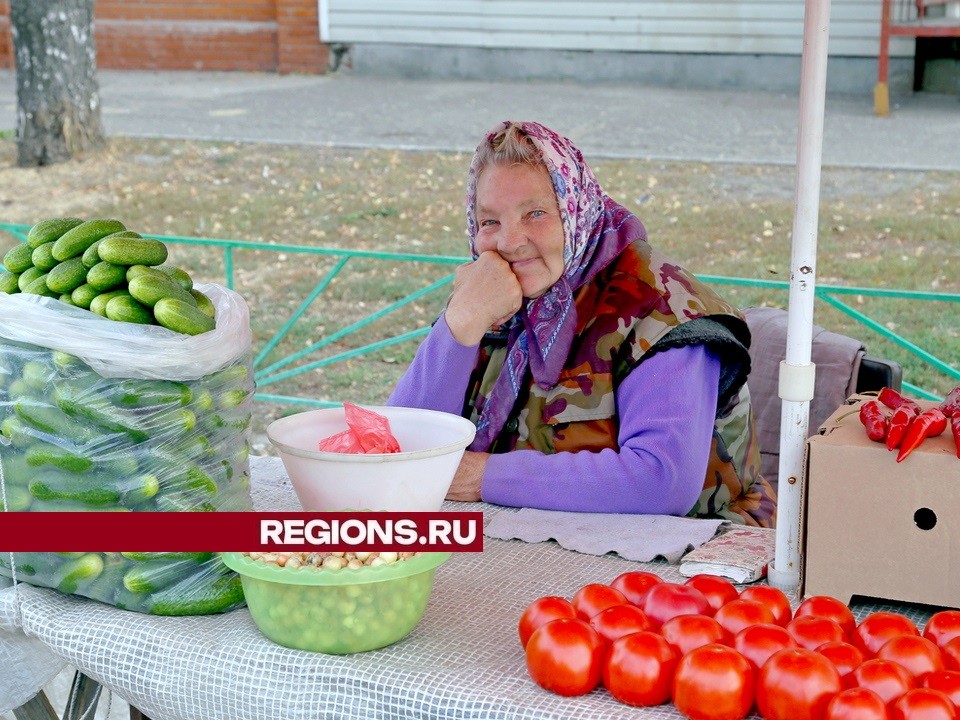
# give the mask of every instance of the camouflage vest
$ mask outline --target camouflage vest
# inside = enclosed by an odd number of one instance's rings
[[[514,449],[532,449],[549,454],[562,451],[617,449],[618,425],[615,391],[620,381],[666,336],[681,325],[695,319],[709,318],[732,330],[729,334],[741,367],[749,369],[749,331],[739,312],[683,268],[674,264],[642,240],[629,246],[616,260],[576,292],[575,303],[578,320],[575,339],[557,385],[545,391],[530,379],[492,450],[499,453]],[[744,370],[720,401],[702,495],[688,515],[698,517],[718,517],[751,525],[772,526],[775,520],[775,499],[771,486],[759,475],[760,457]],[[477,422],[476,402],[478,395],[487,396],[503,365],[506,351],[505,343],[485,342],[468,388],[464,414]],[[676,344],[710,341],[695,334]]]

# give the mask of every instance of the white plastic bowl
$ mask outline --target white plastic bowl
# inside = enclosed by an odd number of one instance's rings
[[[401,449],[399,453],[375,454],[354,454],[322,452],[317,449],[319,441],[347,429],[343,407],[300,412],[274,421],[267,428],[268,438],[277,450],[304,511],[336,511],[361,510],[403,512],[432,512],[440,509],[465,450],[475,436],[475,426],[469,420],[453,414],[416,408],[363,406],[386,417]]]

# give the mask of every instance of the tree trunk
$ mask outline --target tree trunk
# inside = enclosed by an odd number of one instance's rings
[[[97,77],[93,19],[94,0],[10,0],[12,38],[15,55],[18,106],[17,121],[18,165],[22,167],[42,166],[65,161],[83,152],[101,148],[105,144]]]

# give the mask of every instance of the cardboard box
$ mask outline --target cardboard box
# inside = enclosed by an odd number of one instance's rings
[[[888,451],[884,444],[869,440],[858,416],[859,406],[873,397],[852,395],[807,442],[804,471],[802,596],[829,595],[849,603],[852,595],[948,607],[960,607],[960,462],[949,426],[943,435],[928,439],[900,464],[896,462],[897,451]],[[924,409],[937,403],[920,402]]]

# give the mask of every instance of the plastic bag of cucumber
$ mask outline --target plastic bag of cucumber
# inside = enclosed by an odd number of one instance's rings
[[[16,289],[5,274],[0,281],[0,366],[0,469],[7,509],[17,511],[113,510],[130,511],[250,511],[248,444],[252,393],[251,336],[247,304],[236,292],[214,284],[193,286],[189,273],[168,265],[165,244],[134,234],[117,221],[56,218],[36,224],[25,242],[4,255],[6,274],[16,276]],[[167,615],[206,614],[230,610],[244,601],[238,578],[213,553],[19,553],[0,557],[0,573],[24,582],[54,588],[136,611]],[[210,306],[201,319],[182,308],[201,309],[200,293]]]

